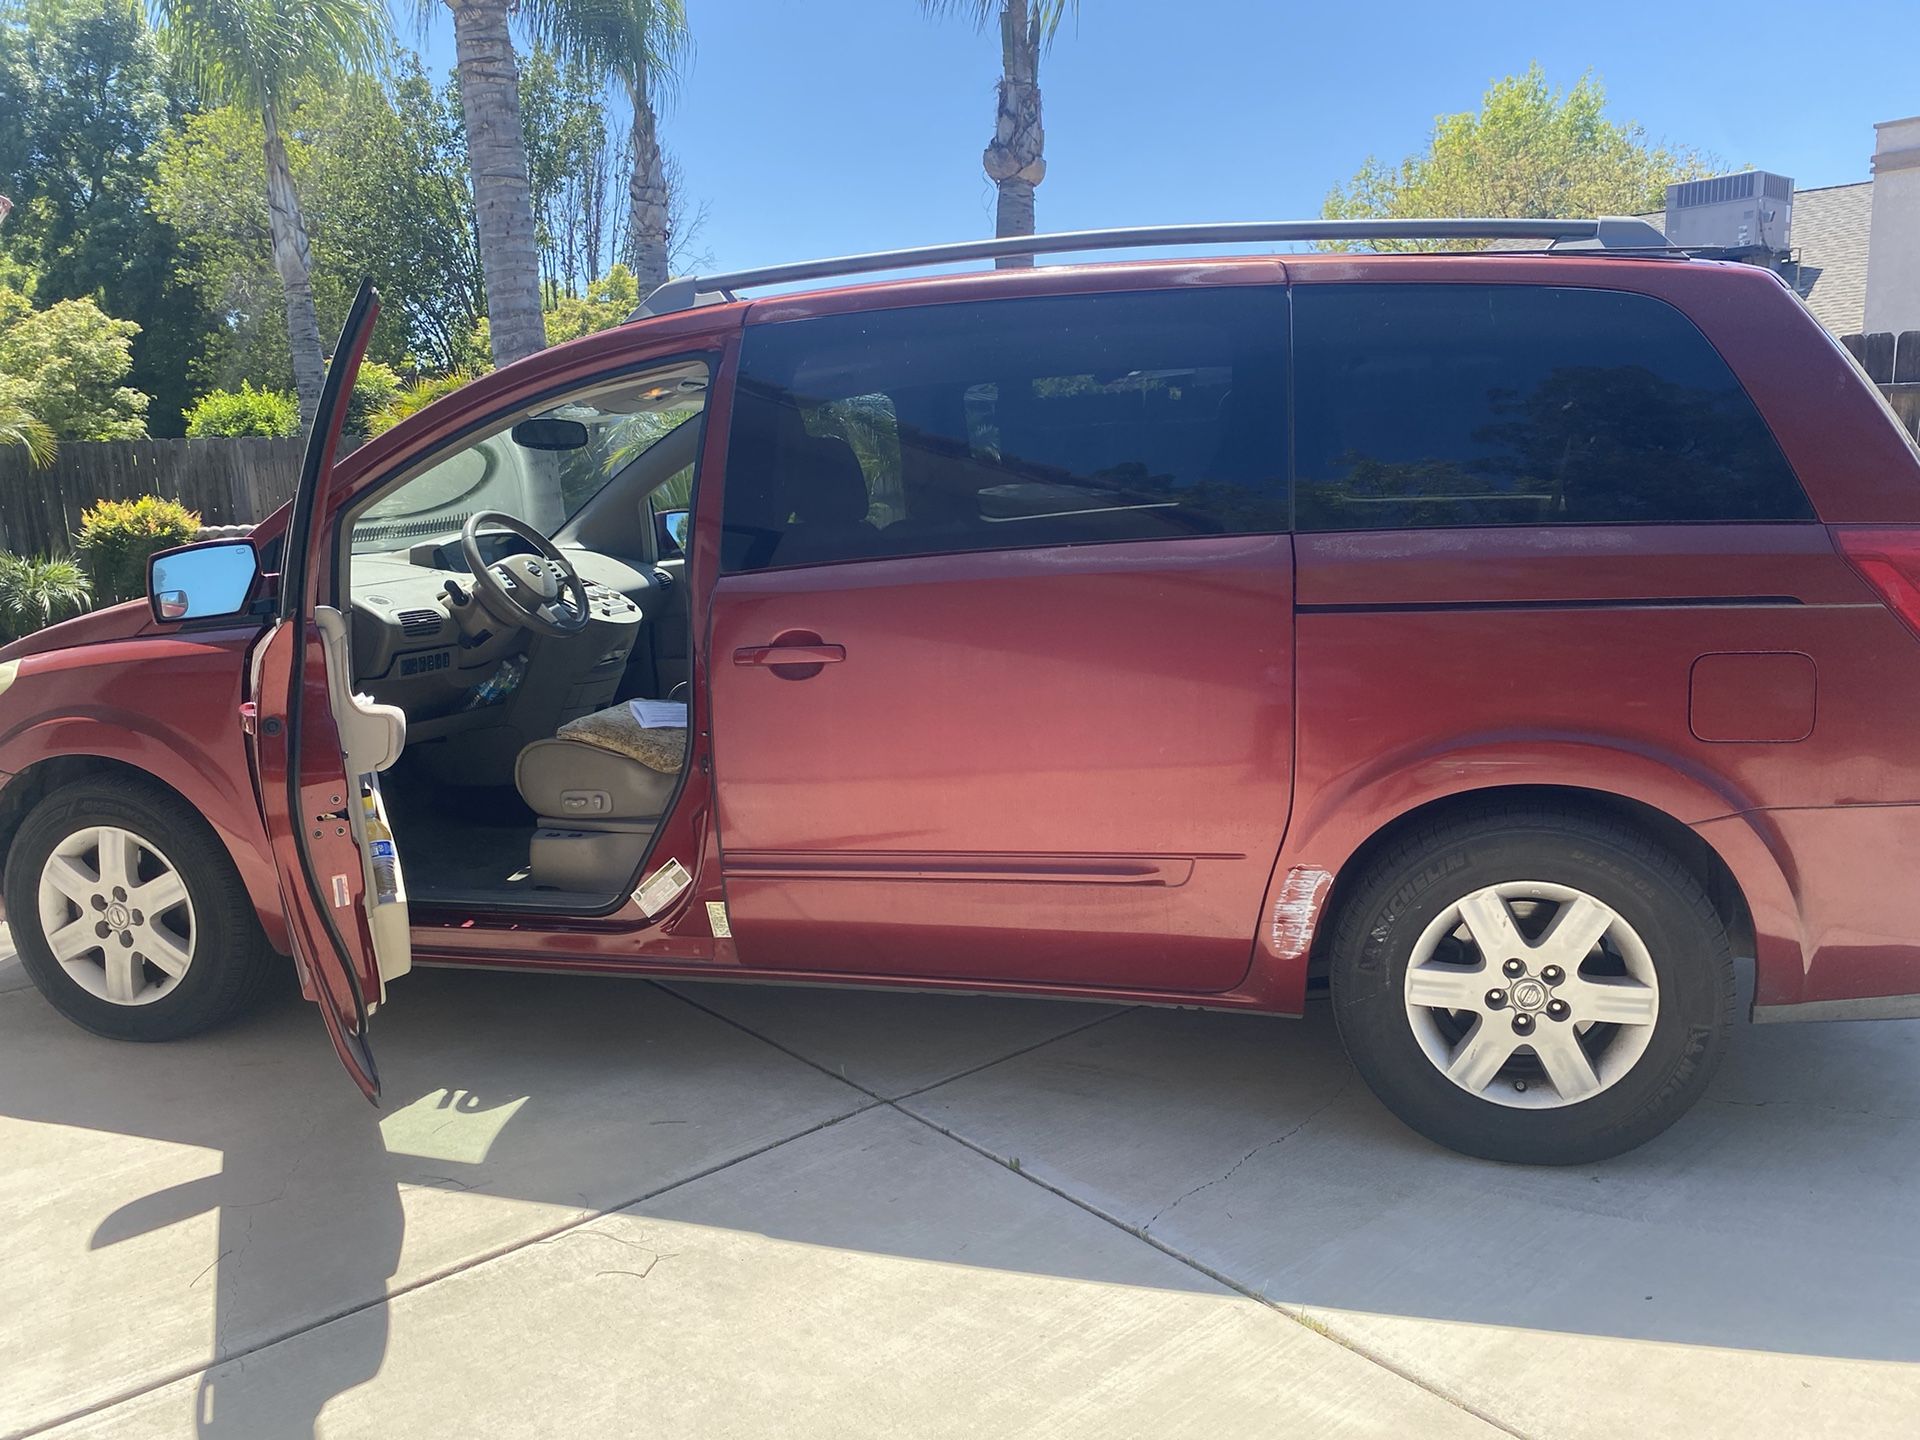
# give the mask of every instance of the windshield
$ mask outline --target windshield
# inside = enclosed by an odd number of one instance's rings
[[[366,509],[353,523],[352,553],[389,551],[454,532],[476,511],[503,511],[551,536],[621,472],[672,431],[699,414],[704,407],[705,369],[696,372],[656,375],[515,417],[514,421],[447,454]]]

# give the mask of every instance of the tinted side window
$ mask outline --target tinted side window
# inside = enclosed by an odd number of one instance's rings
[[[1297,523],[1301,530],[1651,522],[1808,520],[1814,512],[1759,414],[1720,356],[1682,313],[1653,297],[1609,291],[1526,286],[1325,284],[1298,287],[1294,293]]]
[[[723,515],[722,566],[729,571],[888,556],[1286,530],[1289,516],[1284,470],[1284,293],[1276,288],[1219,289],[1057,297],[919,307],[749,327],[736,390]]]

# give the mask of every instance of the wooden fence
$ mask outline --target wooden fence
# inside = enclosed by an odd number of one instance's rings
[[[1920,331],[1884,332],[1840,336],[1842,345],[1852,353],[1873,380],[1882,386],[1920,383]]]
[[[131,499],[148,493],[182,501],[210,526],[256,523],[292,498],[305,444],[301,439],[242,438],[238,439],[186,439],[71,443],[60,446],[51,466],[32,468],[22,447],[0,447],[0,549],[14,553],[58,555],[68,553],[83,510],[101,498]]]
[[[1891,407],[1911,434],[1920,440],[1920,331],[1841,335],[1841,342],[1855,357],[1885,395]]]

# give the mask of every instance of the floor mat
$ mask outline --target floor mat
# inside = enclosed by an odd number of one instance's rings
[[[411,897],[425,898],[433,893],[532,890],[527,868],[534,822],[517,795],[501,796],[494,804],[478,793],[436,791],[402,781],[384,786],[389,814]]]

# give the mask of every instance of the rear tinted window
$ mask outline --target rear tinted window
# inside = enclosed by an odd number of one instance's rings
[[[729,571],[902,555],[1286,530],[1289,518],[1284,472],[1284,294],[1276,289],[1234,288],[1059,297],[908,308],[749,327],[737,386],[725,493],[722,564]]]
[[[1597,290],[1524,286],[1325,284],[1294,291],[1297,525],[1303,530],[1601,523],[1802,520],[1814,518],[1808,501],[1756,409],[1716,351],[1682,313],[1653,297]]]

